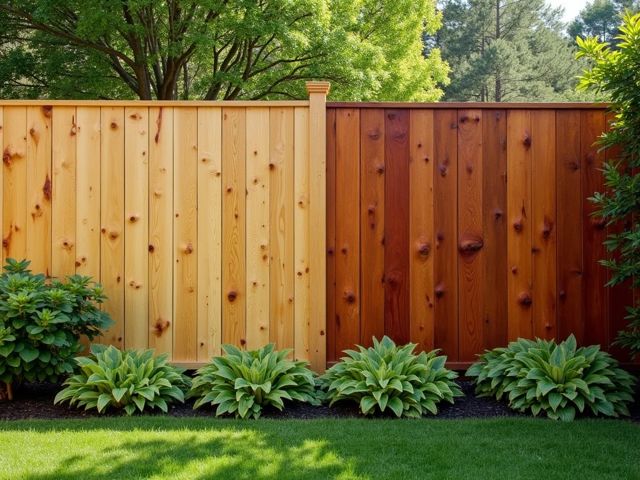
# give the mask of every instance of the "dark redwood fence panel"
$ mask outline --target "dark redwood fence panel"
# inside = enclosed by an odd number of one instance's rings
[[[338,360],[341,351],[356,344],[371,345],[371,337],[387,334],[399,342],[415,341],[421,349],[441,348],[453,363],[466,364],[485,349],[500,346],[517,337],[563,338],[573,332],[581,343],[598,343],[608,350],[619,326],[623,325],[621,304],[632,297],[626,285],[612,290],[604,287],[609,273],[597,262],[607,254],[602,245],[608,228],[592,214],[594,208],[587,198],[604,187],[599,169],[605,157],[593,143],[606,126],[606,110],[603,105],[567,104],[436,104],[329,104],[327,121],[328,175],[328,329],[328,361]],[[611,350],[624,361],[629,360],[618,350]]]

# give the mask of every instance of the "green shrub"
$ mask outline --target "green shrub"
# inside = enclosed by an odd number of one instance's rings
[[[108,327],[112,321],[106,313],[99,310],[99,306],[105,299],[101,285],[92,283],[89,277],[71,275],[65,283],[55,279],[49,280],[42,274],[32,274],[28,268],[29,262],[25,260],[20,262],[8,259],[0,278],[0,380],[11,386],[12,382],[31,381],[56,381],[73,371],[73,357],[83,348],[79,341],[81,334],[91,339],[99,334],[101,329]]]
[[[75,359],[80,369],[80,373],[72,376],[65,381],[65,388],[56,395],[54,403],[68,402],[88,410],[96,408],[100,414],[109,408],[122,409],[129,415],[133,414],[137,408],[140,413],[147,408],[158,408],[166,413],[168,409],[168,403],[175,401],[184,402],[184,392],[190,387],[190,379],[183,374],[183,370],[168,364],[167,353],[154,358],[153,350],[133,350],[121,351],[114,346],[92,345],[90,357],[79,357]]]
[[[542,412],[552,419],[573,420],[577,412],[589,410],[595,415],[614,416],[629,415],[627,405],[631,402],[635,380],[630,374],[618,367],[618,362],[596,346],[576,348],[576,338],[572,335],[559,345],[555,341],[518,339],[504,348],[496,348],[481,355],[480,360],[469,368],[466,375],[475,378],[476,392],[479,396],[491,396],[499,400],[506,396],[512,409],[522,412],[531,411],[535,417]]]
[[[271,405],[280,410],[284,409],[284,400],[293,400],[315,404],[319,403],[316,398],[314,375],[305,362],[288,360],[287,356],[291,350],[276,350],[272,343],[260,349],[252,351],[243,351],[231,345],[222,346],[225,355],[213,358],[211,363],[200,369],[194,379],[192,388],[187,397],[197,397],[194,409],[206,404],[217,405],[216,416],[231,414],[241,418],[259,418],[264,406]]]
[[[437,404],[443,400],[453,403],[455,397],[463,395],[455,380],[457,374],[445,368],[446,356],[437,356],[437,351],[425,352],[414,354],[415,344],[408,344],[399,348],[390,338],[386,336],[380,341],[373,339],[373,347],[369,348],[358,346],[358,351],[346,350],[347,356],[328,370],[319,380],[331,405],[339,401],[346,401],[358,403],[363,414],[371,414],[376,411],[384,412],[388,408],[398,417],[419,417],[426,413],[437,414]]]

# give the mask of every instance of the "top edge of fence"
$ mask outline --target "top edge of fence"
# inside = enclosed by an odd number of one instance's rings
[[[553,110],[566,109],[574,110],[579,109],[589,110],[598,109],[609,109],[609,103],[579,102],[520,102],[516,103],[462,102],[434,102],[428,103],[406,102],[327,102],[327,108],[367,108],[408,109],[495,109],[501,110],[518,109],[551,109]]]
[[[26,99],[20,100],[0,99],[0,107],[21,106],[64,106],[77,107],[81,106],[94,107],[207,107],[222,107],[231,108],[236,107],[240,108],[255,107],[309,107],[309,100],[265,101],[181,101],[177,100],[173,101],[164,100],[160,101],[156,100],[46,100],[30,100]]]

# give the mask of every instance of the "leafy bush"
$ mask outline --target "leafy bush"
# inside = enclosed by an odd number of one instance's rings
[[[99,306],[105,299],[101,285],[92,283],[90,278],[76,275],[68,277],[66,283],[55,279],[48,281],[43,274],[32,274],[28,268],[29,262],[8,259],[0,278],[0,380],[9,385],[17,381],[58,381],[60,377],[73,371],[73,357],[83,348],[79,341],[81,334],[91,339],[99,334],[101,329],[110,326],[111,320],[106,313],[99,310]]]
[[[72,376],[65,381],[66,387],[55,396],[54,403],[68,402],[79,407],[83,407],[87,410],[95,408],[100,414],[109,408],[122,409],[130,416],[137,409],[142,412],[147,408],[158,408],[166,413],[168,409],[168,403],[175,401],[184,402],[184,392],[190,387],[190,379],[183,374],[183,370],[168,364],[167,353],[154,358],[153,350],[136,351],[136,350],[121,351],[114,346],[92,345],[90,357],[77,357],[75,360],[80,368],[80,373]]]
[[[280,410],[284,409],[284,400],[293,400],[315,404],[320,403],[316,400],[314,374],[307,366],[307,362],[286,359],[291,350],[276,350],[272,343],[260,349],[252,351],[243,351],[231,345],[222,346],[225,355],[213,358],[211,363],[200,369],[194,379],[192,388],[188,396],[197,398],[194,409],[206,404],[217,405],[216,416],[231,414],[241,418],[259,418],[264,406],[271,405]]]
[[[628,12],[624,16],[614,45],[602,42],[596,38],[578,39],[578,56],[588,58],[593,66],[580,78],[580,88],[606,94],[611,98],[610,109],[614,114],[609,131],[602,135],[599,142],[602,149],[608,149],[609,159],[603,168],[606,190],[595,194],[591,200],[597,205],[596,214],[601,217],[611,226],[605,245],[611,255],[600,262],[612,271],[608,286],[624,284],[633,289],[640,289],[640,222],[636,216],[640,208],[640,97],[638,93],[639,82],[637,73],[640,69],[640,13],[634,14]],[[629,349],[632,355],[640,354],[640,303],[637,299],[626,306],[628,327],[619,333],[617,343]]]
[[[576,348],[576,338],[572,335],[558,345],[555,341],[518,339],[504,348],[496,348],[481,355],[480,360],[469,368],[466,375],[475,378],[477,394],[501,399],[506,395],[511,408],[521,412],[530,410],[535,417],[542,412],[552,419],[573,420],[577,412],[583,412],[587,408],[595,415],[614,416],[629,415],[627,405],[631,402],[635,380],[630,374],[618,367],[618,362],[596,345],[587,347]]]
[[[358,351],[346,350],[346,357],[328,370],[320,379],[321,384],[331,405],[339,401],[357,402],[363,415],[371,414],[376,411],[384,412],[388,408],[398,417],[419,417],[426,413],[437,414],[437,404],[443,400],[453,403],[454,397],[461,396],[462,392],[454,380],[458,374],[445,368],[446,356],[437,356],[437,350],[414,354],[415,343],[399,347],[387,335],[380,341],[373,339],[373,347],[369,348],[358,346]]]

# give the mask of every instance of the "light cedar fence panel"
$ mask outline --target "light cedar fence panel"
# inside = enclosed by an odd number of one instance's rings
[[[27,251],[32,252],[31,261],[31,267],[34,271],[51,272],[51,242],[40,239],[50,239],[51,229],[51,109],[33,106],[27,108],[27,190],[29,198],[26,239],[27,243]]]
[[[607,256],[601,245],[607,230],[592,213],[594,208],[587,198],[603,187],[600,170],[604,156],[593,144],[606,125],[604,106],[588,104],[373,104],[329,103],[327,113],[327,219],[327,323],[330,360],[340,358],[342,349],[351,348],[370,321],[364,299],[374,298],[377,287],[368,276],[373,258],[384,257],[384,283],[408,275],[408,284],[384,300],[383,332],[403,343],[404,328],[420,349],[441,348],[453,366],[467,366],[483,349],[501,346],[518,337],[562,338],[574,332],[580,343],[600,343],[606,350],[620,325],[621,304],[630,302],[631,292],[621,287],[609,290],[603,286],[609,275],[596,261]],[[385,140],[396,143],[384,153],[384,191],[371,194],[369,174],[356,168],[368,169],[376,154],[368,126],[379,111],[385,115]],[[378,252],[366,229],[372,198],[385,197],[383,252]],[[397,118],[410,114],[409,149],[399,142],[403,129],[388,130],[389,113]],[[402,294],[410,297],[409,311],[399,317],[396,312]],[[402,271],[397,242],[409,253],[409,264]],[[399,193],[407,186],[410,193],[406,215]],[[360,282],[355,285],[350,271],[360,271]],[[359,117],[361,135],[353,125]],[[433,304],[432,320],[428,317],[430,305],[429,298]],[[360,190],[360,205],[354,195]],[[355,300],[347,310],[349,297]],[[419,253],[422,245],[426,260]]]
[[[0,145],[4,151],[0,177],[0,222],[3,238],[3,257],[32,258],[35,270],[58,275],[85,274],[102,283],[108,298],[103,307],[115,322],[97,341],[123,348],[153,348],[159,353],[168,353],[174,362],[195,367],[220,353],[222,342],[232,343],[243,348],[257,348],[273,340],[278,348],[293,348],[292,357],[308,360],[318,372],[326,365],[325,204],[326,199],[325,118],[326,82],[311,83],[309,101],[265,102],[147,102],[0,101]],[[322,135],[310,135],[313,128]]]

